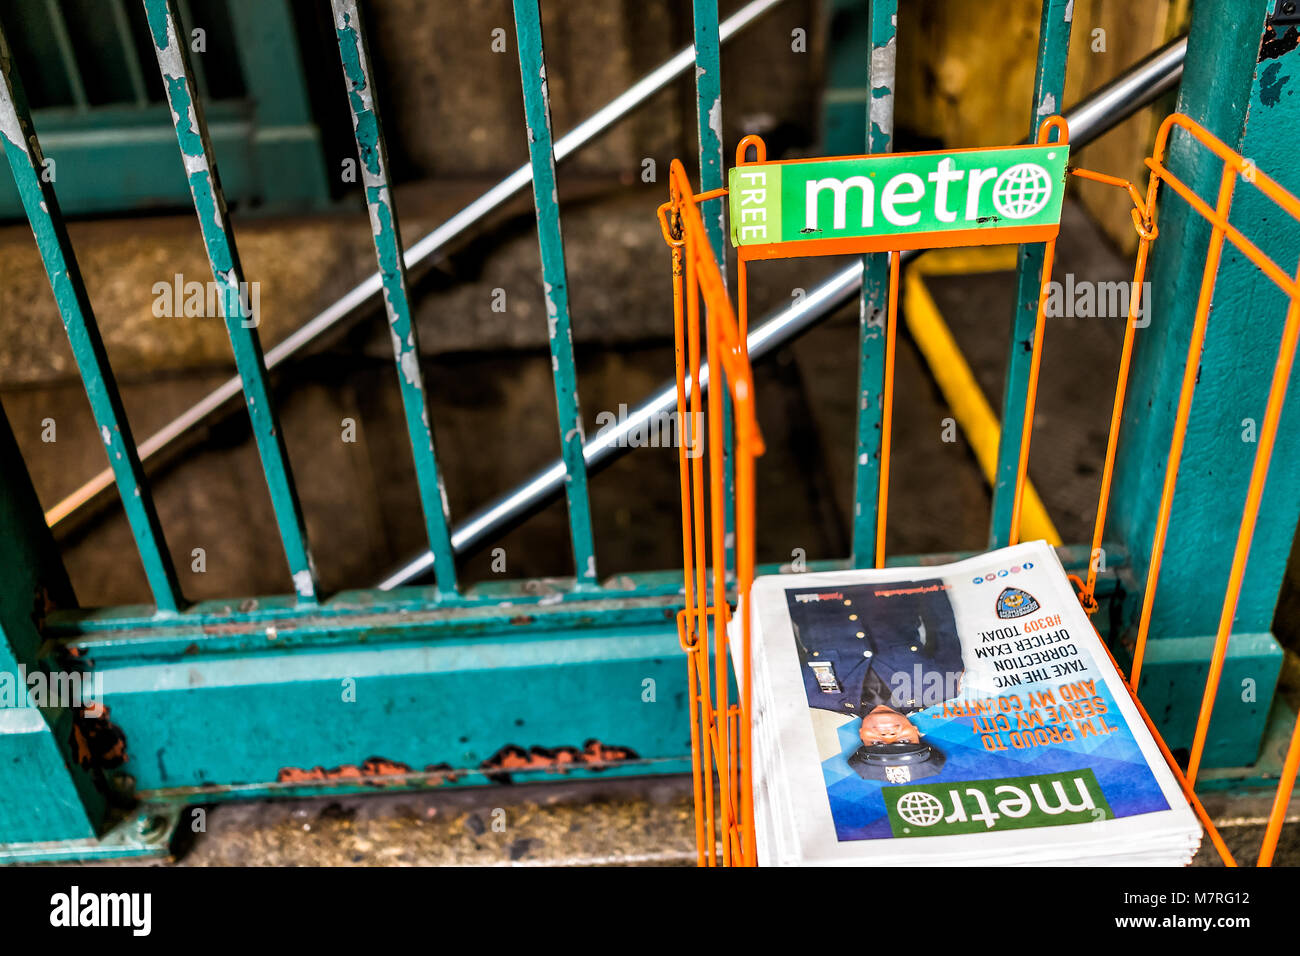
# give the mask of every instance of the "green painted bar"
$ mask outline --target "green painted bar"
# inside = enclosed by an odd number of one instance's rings
[[[83,114],[56,110],[39,111],[33,115],[41,130],[44,150],[58,157],[60,204],[66,215],[116,213],[129,208],[166,210],[193,202],[184,167],[175,161],[175,134],[169,109],[163,102],[144,105],[102,105]],[[230,100],[205,104],[205,114],[215,156],[219,156],[223,190],[230,201],[256,201],[261,211],[287,207],[301,211],[302,205],[322,197],[305,195],[306,176],[291,188],[273,195],[259,169],[273,161],[284,169],[304,168],[312,162],[320,164],[319,145],[303,127],[266,127],[240,101]],[[8,182],[0,183],[0,217],[21,216],[20,196]],[[250,146],[255,135],[262,141],[255,164]]]
[[[361,164],[362,178],[382,282],[407,427],[410,438],[423,513],[439,591],[454,594],[457,589],[455,558],[450,536],[448,507],[435,449],[434,431],[428,411],[416,328],[407,291],[408,285],[397,213],[393,199],[384,138],[372,84],[369,50],[355,0],[332,0],[336,30]]]
[[[689,747],[681,653],[674,624],[681,597],[674,592],[657,598],[598,597],[553,604],[457,611],[444,608],[325,619],[322,612],[299,616],[274,628],[245,619],[242,625],[216,629],[187,615],[171,628],[86,635],[67,642],[103,676],[104,702],[129,740],[127,771],[149,798],[186,799],[269,796],[347,787],[348,777],[328,771],[379,757],[445,784],[445,768],[462,771],[457,782],[484,783],[483,764],[504,746],[583,747],[589,739],[632,750],[637,757],[605,773],[681,772]],[[1059,550],[1068,569],[1082,570],[1088,550],[1082,546]],[[908,563],[949,561],[957,555],[898,556]],[[815,562],[809,570],[843,568],[843,562]],[[1100,594],[1112,594],[1112,571],[1101,580]],[[327,772],[308,779],[285,768],[309,772],[320,766]]]
[[[889,260],[887,252],[863,256],[864,275],[860,299],[859,372],[856,418],[854,505],[852,532],[852,566],[874,567],[879,514],[878,509],[886,339],[885,328],[889,282]],[[867,101],[865,153],[892,152],[896,48],[897,0],[870,0],[869,57],[866,74]]]
[[[327,630],[346,631],[349,622],[391,620],[401,626],[379,630],[396,635],[417,625],[447,631],[463,627],[472,631],[500,624],[537,631],[603,624],[644,623],[669,606],[675,615],[682,599],[680,570],[623,574],[607,584],[600,595],[574,589],[572,579],[489,581],[472,585],[432,607],[426,588],[412,587],[383,591],[369,589],[338,592],[317,606],[306,620],[291,597],[283,596],[203,601],[190,606],[182,620],[157,619],[142,605],[52,611],[46,625],[48,635],[80,646],[93,644],[96,655],[183,654],[191,642],[237,652],[253,647],[287,647],[313,643]],[[947,563],[969,557],[975,552],[887,556],[886,566],[903,567]],[[1107,542],[1108,570],[1097,593],[1110,595],[1115,574],[1124,570],[1127,556],[1120,546]],[[1086,571],[1088,548],[1078,545],[1058,548],[1063,563],[1069,571]],[[808,570],[845,570],[848,566],[846,559],[809,561]],[[757,574],[790,573],[787,565],[763,564]]]
[[[201,103],[196,96],[185,44],[177,42],[177,15],[172,0],[143,0],[181,152],[214,279],[221,291],[223,313],[246,398],[253,430],[297,597],[305,603],[317,602],[317,580],[309,551],[301,508],[289,468],[284,443],[268,387],[262,350],[255,328],[256,316],[247,316],[247,290],[212,151]]]
[[[1184,444],[1138,692],[1172,746],[1186,746],[1201,702],[1210,651],[1218,625],[1287,308],[1286,296],[1255,265],[1227,244],[1217,273]],[[1138,334],[1118,447],[1109,529],[1131,552],[1134,599],[1125,623],[1136,623],[1146,582],[1172,432],[1211,228],[1208,222],[1167,186],[1162,186],[1157,209],[1160,237],[1154,242],[1148,277],[1152,282],[1150,328]],[[1177,107],[1294,194],[1300,194],[1300,174],[1295,163],[1295,131],[1300,124],[1300,100],[1287,94],[1300,79],[1296,52],[1283,41],[1287,26],[1267,28],[1274,4],[1268,0],[1203,0],[1194,7]],[[1283,651],[1271,630],[1300,515],[1300,375],[1293,370],[1268,471],[1203,758],[1205,768],[1252,764],[1266,734],[1270,701],[1285,702],[1275,691]],[[1237,178],[1229,220],[1288,274],[1295,274],[1300,225],[1244,178]],[[1224,163],[1183,131],[1172,132],[1166,164],[1190,188],[1213,205]]]
[[[42,658],[48,640],[33,610],[34,601],[54,607],[74,607],[75,599],[5,413],[0,407],[0,678],[4,678],[8,698],[0,709],[0,835],[0,845],[32,840],[93,839],[104,816],[105,802],[90,773],[78,766],[72,755],[72,714],[71,709],[35,706],[23,673],[33,673],[42,663],[59,666]],[[8,56],[0,40],[0,65],[8,72]]]
[[[720,51],[717,0],[693,0],[694,43],[696,68],[695,72],[700,169],[700,192],[706,192],[725,186],[725,168],[722,122]],[[725,244],[726,239],[725,204],[718,202],[701,210],[709,241],[717,256],[720,269],[725,270]]]
[[[1000,420],[1002,424],[994,482],[989,544],[992,549],[1010,544],[1010,532],[1022,432],[1044,252],[1044,244],[1025,244],[1020,247],[1017,270],[1017,303],[1012,323]],[[1061,111],[1073,11],[1073,0],[1043,0],[1029,137],[1030,142],[1036,141],[1038,128],[1043,119]]]
[[[584,432],[578,397],[563,241],[561,232],[549,98],[538,0],[513,0],[536,213],[562,453],[566,469],[565,485],[577,581],[580,587],[596,586],[597,577],[586,467],[583,454]]]
[[[21,80],[12,62],[5,38],[0,34],[0,132],[15,182],[35,236],[109,461],[158,611],[176,613],[182,602],[173,564],[165,542],[114,378],[63,219],[32,122]]]
[[[224,790],[245,798],[284,794],[286,786],[316,783],[315,790],[356,784],[341,768],[381,764],[383,769],[429,774],[443,784],[449,770],[468,782],[485,784],[484,765],[507,748],[584,749],[592,740],[627,753],[627,767],[638,773],[689,768],[690,738],[682,679],[684,661],[674,625],[665,621],[652,626],[592,627],[544,636],[504,629],[481,634],[449,634],[401,646],[369,647],[365,631],[353,632],[353,643],[308,654],[278,651],[240,654],[194,653],[179,661],[100,662],[106,705],[130,742],[123,770],[147,798],[190,797],[200,802]]]
[[[722,133],[721,77],[719,24],[717,0],[692,0],[694,39],[697,130],[699,143],[700,191],[705,193],[726,185],[726,165]],[[729,393],[723,393],[724,473],[727,501],[724,509],[726,566],[729,580],[734,571],[734,466],[732,442],[732,405]],[[714,199],[700,208],[709,242],[714,251],[725,285],[726,281],[726,202]]]

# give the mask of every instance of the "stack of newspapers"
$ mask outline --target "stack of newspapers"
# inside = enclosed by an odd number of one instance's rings
[[[753,772],[757,848],[761,865],[983,864],[1187,865],[1200,845],[1201,827],[1076,597],[1053,549],[1042,541],[1022,544],[944,566],[764,576],[752,588]],[[739,632],[732,633],[733,664],[742,675]]]

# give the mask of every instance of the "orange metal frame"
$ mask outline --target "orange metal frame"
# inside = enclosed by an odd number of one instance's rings
[[[1100,547],[1108,508],[1143,282],[1152,244],[1157,237],[1156,200],[1162,182],[1213,225],[1175,421],[1131,671],[1125,686],[1225,865],[1237,865],[1194,790],[1300,332],[1300,273],[1292,278],[1227,220],[1237,177],[1252,183],[1288,214],[1300,220],[1300,201],[1188,117],[1174,113],[1163,122],[1147,166],[1152,170],[1145,197],[1128,180],[1071,166],[1071,175],[1126,190],[1133,201],[1132,217],[1139,241],[1092,542],[1094,556]],[[772,257],[742,251],[737,263],[737,307],[734,312],[697,205],[726,196],[726,188],[695,195],[681,162],[671,163],[670,201],[659,208],[660,227],[672,250],[678,415],[690,433],[679,449],[686,607],[678,616],[679,637],[688,659],[698,862],[702,866],[756,864],[750,756],[750,591],[755,561],[754,466],[764,447],[754,413],[752,375],[747,353],[747,259]],[[1187,771],[1181,770],[1134,692],[1141,670],[1159,573],[1214,286],[1224,241],[1228,240],[1289,296],[1288,308]],[[697,446],[702,387],[721,383],[734,402],[735,597],[742,645],[739,703],[729,701],[727,626],[732,616],[725,566],[727,492],[724,467],[723,388],[708,388],[707,494],[705,460],[686,451]],[[917,245],[918,236],[898,236],[878,248],[891,251],[875,565],[882,568],[887,514],[900,251]],[[1055,232],[1046,240],[1017,473],[1010,542],[1017,543],[1040,368],[1048,290],[1056,242]],[[1164,165],[1169,138],[1177,126],[1225,162],[1215,207],[1210,207]],[[1257,863],[1271,865],[1300,763],[1300,722],[1297,718]],[[1084,581],[1072,575],[1082,605],[1091,615],[1096,609],[1097,566],[1094,560]],[[765,162],[765,147],[759,136],[746,136],[737,146],[736,165]],[[1065,119],[1053,115],[1040,125],[1037,142],[1069,142]],[[973,231],[952,245],[1006,244],[1007,234]],[[721,381],[702,381],[700,298],[705,304],[706,379],[721,375]],[[824,254],[805,243],[801,254]]]
[[[756,860],[750,759],[750,657],[745,653],[739,704],[729,702],[726,628],[732,613],[727,601],[724,467],[723,386],[732,399],[734,412],[735,565],[743,650],[750,647],[749,587],[754,575],[754,461],[764,450],[753,407],[753,384],[742,321],[738,322],[699,212],[698,203],[724,195],[725,189],[695,195],[681,162],[674,160],[670,168],[671,201],[658,210],[664,237],[672,248],[677,410],[685,437],[679,444],[686,607],[678,615],[679,638],[688,656],[697,845],[700,865],[717,865],[716,835],[720,823],[722,865],[754,865]],[[705,341],[709,374],[708,421],[709,521],[705,520],[704,458],[687,450],[698,447],[702,382],[699,303],[702,294],[707,314]],[[709,660],[709,618],[713,621],[716,657]],[[721,786],[714,795],[714,772]]]

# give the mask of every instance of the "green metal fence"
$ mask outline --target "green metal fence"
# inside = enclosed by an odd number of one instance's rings
[[[111,467],[60,515],[115,483],[155,601],[150,607],[78,608],[7,426],[0,428],[0,668],[78,669],[102,678],[105,715],[53,707],[0,710],[0,856],[44,858],[157,851],[180,804],[233,798],[489,782],[503,774],[672,772],[688,768],[689,734],[675,616],[682,602],[677,571],[599,579],[588,496],[589,471],[618,452],[617,436],[585,438],[574,366],[567,277],[555,165],[688,70],[695,78],[702,190],[723,185],[721,45],[781,1],[754,0],[720,21],[716,0],[693,0],[694,43],[574,130],[556,139],[552,133],[539,0],[513,0],[530,162],[410,248],[402,241],[369,55],[356,0],[331,0],[379,271],[286,342],[264,355],[249,309],[236,238],[214,157],[214,136],[175,0],[143,0],[150,46],[155,56],[186,176],[239,375],[141,446],[132,436],[60,212],[56,184],[43,177],[40,139],[13,56],[0,36],[0,137],[48,273]],[[412,315],[407,270],[531,183],[535,201],[560,441],[560,458],[523,486],[457,523],[448,510]],[[321,595],[267,374],[311,339],[382,294],[430,549],[376,587]],[[242,390],[293,583],[293,594],[188,603],[181,593],[141,461]],[[759,358],[855,296],[862,316],[852,554],[825,566],[871,565],[875,538],[883,365],[883,260],[870,256],[750,331],[751,354]],[[528,581],[462,584],[455,559],[561,492],[567,502],[574,577],[543,589]],[[990,537],[996,546],[1007,534],[1042,249],[1021,249]],[[866,150],[891,148],[896,1],[871,3]],[[1147,65],[1078,108],[1075,143],[1093,137],[1169,86],[1179,59]],[[1062,102],[1072,3],[1044,0],[1029,130]],[[1112,634],[1120,636],[1136,590],[1124,561],[1111,562],[1099,590],[1114,606]],[[1263,718],[1222,747],[1219,763],[1251,764],[1265,728]],[[628,423],[669,408],[670,385],[639,406]],[[1277,585],[1286,557],[1271,554],[1251,567]],[[1087,567],[1086,546],[1062,551],[1072,569]],[[706,224],[721,256],[726,232],[721,219]],[[1204,13],[1201,32],[1210,35],[1222,10]],[[1192,657],[1173,655],[1170,668],[1195,665]],[[892,557],[891,564],[949,557]],[[1129,541],[1116,541],[1112,555],[1128,554]]]
[[[0,27],[8,37],[46,153],[57,158],[57,178],[63,211],[70,216],[184,206],[189,200],[186,179],[167,146],[172,135],[164,91],[154,78],[156,67],[143,8],[131,0],[10,0],[0,6]],[[314,41],[300,44],[290,0],[184,0],[178,6],[182,35],[200,52],[191,58],[194,82],[205,103],[213,149],[221,158],[227,199],[281,211],[320,207],[331,201],[320,131],[312,112],[303,58],[314,53]],[[0,219],[24,216],[21,198],[8,179],[0,180]]]

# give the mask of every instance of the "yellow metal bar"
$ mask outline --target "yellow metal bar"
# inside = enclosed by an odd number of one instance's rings
[[[986,480],[992,482],[997,462],[997,450],[1000,438],[1000,425],[925,284],[925,275],[945,275],[1008,270],[1014,266],[1015,247],[993,247],[945,251],[928,262],[925,270],[909,269],[904,280],[904,313],[907,326],[923,355],[936,382],[953,412],[954,419],[971,445]],[[1042,538],[1055,547],[1063,543],[1031,481],[1026,487],[1022,518],[1024,537],[1029,540]]]
[[[1010,245],[997,246],[978,246],[935,249],[908,267],[908,272],[928,276],[962,275],[989,272],[1015,271],[1018,246]]]

